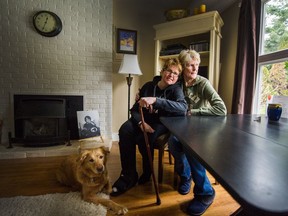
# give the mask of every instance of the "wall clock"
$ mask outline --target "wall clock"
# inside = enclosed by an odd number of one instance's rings
[[[54,13],[49,11],[38,11],[33,17],[33,24],[37,32],[42,35],[48,37],[52,37],[57,35],[61,32],[62,28],[62,22],[60,18]]]

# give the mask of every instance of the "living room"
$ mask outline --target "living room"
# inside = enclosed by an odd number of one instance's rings
[[[155,53],[155,32],[154,25],[167,22],[164,14],[167,9],[174,8],[189,8],[192,16],[194,7],[199,7],[202,2],[184,0],[180,1],[160,1],[156,5],[154,0],[148,1],[120,0],[101,0],[97,1],[89,0],[80,1],[72,0],[58,1],[54,0],[44,1],[31,0],[0,2],[1,20],[1,36],[0,63],[1,67],[0,86],[1,101],[0,116],[3,120],[1,145],[7,147],[9,131],[14,135],[14,95],[44,95],[55,96],[59,95],[83,97],[83,110],[95,110],[99,111],[101,132],[105,138],[117,141],[118,130],[122,123],[127,120],[127,84],[124,76],[117,73],[123,56],[116,52],[116,32],[117,28],[137,30],[137,53],[140,66],[143,76],[133,77],[133,83],[131,87],[131,100],[132,102],[139,88],[146,82],[152,79],[154,75]],[[219,12],[223,20],[221,47],[221,74],[219,84],[219,92],[230,112],[231,108],[237,43],[237,28],[239,8],[239,1],[231,1],[232,3]],[[155,214],[170,214],[170,205],[174,207],[173,213],[185,215],[179,207],[179,202],[187,202],[191,197],[180,197],[170,184],[173,178],[173,166],[167,166],[165,172],[169,173],[164,180],[169,183],[162,186],[163,200],[162,210],[154,205],[154,197],[152,184],[131,192],[123,199],[119,197],[114,200],[130,206],[135,215]],[[35,170],[40,172],[35,174],[35,180],[27,183],[17,194],[32,195],[48,192],[67,192],[68,188],[62,189],[54,181],[48,188],[44,188],[45,183],[50,184],[52,177],[52,170],[61,159],[49,160],[46,166],[42,158],[37,161],[30,160],[30,165],[21,159],[6,165],[12,169],[7,176],[13,176],[12,170],[29,170],[23,179],[34,171],[32,162],[40,165]],[[45,37],[37,33],[33,25],[33,16],[40,10],[52,11],[59,16],[62,22],[62,30],[56,37]],[[219,184],[217,192],[221,197],[216,203],[217,211],[208,212],[208,215],[224,215],[235,211],[239,206]],[[111,179],[115,180],[119,171],[119,160],[118,149],[114,148],[111,157]],[[35,183],[37,179],[44,182],[34,191],[27,188]],[[210,8],[207,0],[207,12],[215,9]],[[5,193],[10,195],[18,189],[17,185],[14,191]],[[47,168],[47,173],[40,171],[41,168]],[[15,179],[15,183],[21,182],[21,178]],[[14,187],[12,181],[7,188]],[[3,184],[10,181],[3,178]],[[44,181],[43,174],[48,176]],[[147,207],[148,211],[141,213]]]
[[[131,88],[131,101],[141,85],[150,80],[154,75],[155,41],[154,43],[155,31],[152,26],[160,23],[167,22],[164,13],[168,8],[184,8],[195,7],[188,1],[179,2],[172,1],[155,5],[152,9],[146,7],[146,2],[126,1],[86,1],[82,2],[72,1],[61,3],[54,1],[44,2],[24,1],[16,5],[12,2],[2,3],[1,12],[2,16],[1,23],[2,32],[1,43],[1,91],[2,105],[0,111],[3,121],[2,136],[1,143],[7,145],[9,131],[14,136],[14,130],[13,95],[18,94],[31,95],[35,94],[46,95],[68,95],[84,96],[83,110],[98,110],[100,117],[100,123],[102,134],[109,139],[117,140],[119,127],[127,119],[127,84],[124,76],[117,73],[122,59],[123,54],[116,53],[116,28],[137,30],[137,53],[140,67],[143,75],[139,77],[135,76]],[[234,74],[230,71],[234,71],[236,50],[237,24],[239,6],[237,1],[233,1],[234,3],[220,13],[224,23],[222,30],[221,52],[221,75],[219,83],[219,92],[229,111],[231,105]],[[33,17],[39,10],[48,10],[57,14],[63,22],[62,32],[54,37],[45,37],[37,33],[32,22]],[[212,9],[207,6],[207,12]]]

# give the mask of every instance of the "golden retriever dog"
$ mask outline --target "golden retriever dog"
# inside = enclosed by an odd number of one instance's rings
[[[96,194],[101,192],[105,193],[109,195],[111,193],[112,189],[110,181],[109,182],[108,172],[106,168],[107,156],[107,152],[103,147],[99,147],[99,148],[83,150],[79,155],[75,155],[69,156],[62,162],[60,167],[56,174],[57,180],[61,183],[65,185],[70,186],[82,192],[82,199],[88,202],[91,202],[96,204],[100,204],[106,207],[111,210],[118,215],[125,215],[129,210],[125,207],[116,203],[109,199],[101,198]]]

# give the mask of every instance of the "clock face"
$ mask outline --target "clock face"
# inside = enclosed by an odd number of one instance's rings
[[[39,33],[44,36],[49,37],[55,36],[59,34],[61,32],[62,28],[62,24],[61,20],[55,13],[48,11],[40,11],[35,14],[33,18],[33,24],[38,33]]]

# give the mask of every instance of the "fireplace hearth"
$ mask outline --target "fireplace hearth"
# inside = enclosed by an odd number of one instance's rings
[[[8,135],[9,139],[9,148],[13,147],[11,143],[22,143],[26,146],[33,146],[37,147],[64,144],[70,145],[70,139],[78,139],[78,132],[76,111],[83,110],[83,96],[50,95],[14,95],[14,118],[15,138],[10,131]]]

